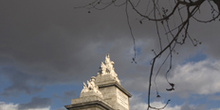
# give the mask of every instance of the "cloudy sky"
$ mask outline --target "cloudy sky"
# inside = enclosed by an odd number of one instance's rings
[[[136,17],[132,17],[131,22],[134,27],[134,33],[138,52],[137,57],[137,64],[131,63],[133,55],[133,43],[127,23],[125,14],[124,7],[111,7],[103,11],[89,10],[92,12],[88,14],[88,9],[75,9],[74,7],[83,5],[84,3],[88,3],[88,0],[0,0],[0,96],[0,110],[65,110],[64,105],[70,104],[70,100],[74,98],[78,98],[82,88],[82,84],[92,76],[96,76],[98,69],[106,54],[110,54],[111,59],[115,62],[115,70],[124,87],[134,96],[130,99],[131,105],[131,110],[142,110],[147,107],[147,96],[148,80],[150,69],[150,62],[154,55],[151,50],[158,47],[158,41],[156,34],[155,25],[151,22],[146,22],[145,25],[140,25]],[[220,110],[220,50],[219,35],[220,23],[218,20],[208,24],[202,24],[193,22],[190,26],[190,33],[192,37],[197,39],[203,43],[195,48],[187,39],[187,44],[177,48],[178,54],[174,54],[173,68],[168,79],[176,84],[175,92],[166,93],[166,88],[169,87],[163,75],[159,75],[157,81],[158,87],[161,94],[161,98],[152,98],[152,104],[158,106],[162,106],[168,99],[172,99],[166,110]],[[153,84],[152,95],[155,91],[155,87]]]

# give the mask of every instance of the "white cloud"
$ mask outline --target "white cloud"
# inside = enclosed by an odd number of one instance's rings
[[[175,84],[175,90],[173,93],[185,98],[192,94],[207,95],[215,94],[216,93],[220,93],[220,80],[219,82],[220,74],[220,60],[213,60],[208,59],[198,62],[191,63],[191,62],[181,65],[174,66],[172,74],[172,77],[169,78],[170,81]],[[148,81],[144,75],[140,74],[139,77],[136,73],[135,75],[137,76],[128,76],[132,78],[127,80],[122,81],[122,85],[129,90],[133,90],[134,92],[138,91],[139,92],[147,91],[148,89]],[[164,75],[160,75],[157,79],[157,86],[160,93],[165,92],[166,92],[166,88],[170,88],[169,84],[167,82],[164,77]],[[155,90],[155,86],[153,82],[152,86],[152,90]]]
[[[220,108],[213,108],[215,109],[210,109],[213,110],[220,110]]]
[[[18,108],[19,104],[16,104],[10,103],[0,102],[0,110],[19,110],[19,106]],[[25,109],[26,110],[50,110],[50,107],[47,107],[43,108],[37,108],[31,109],[33,108]]]
[[[208,109],[205,104],[196,105],[192,104],[184,103],[183,104],[172,106],[171,107],[169,103],[163,110],[206,110]],[[133,110],[146,110],[148,106],[147,102],[144,101],[142,96],[139,94],[135,94],[135,96],[134,94],[130,100],[130,109]],[[166,104],[160,101],[153,101],[151,104],[151,106],[155,107],[159,107],[159,108],[164,106]],[[220,108],[209,108],[209,110],[220,110]]]
[[[176,92],[181,95],[183,96],[187,96],[190,94],[195,94],[206,95],[210,94],[219,93],[220,91],[220,84],[219,80],[220,76],[219,71],[220,73],[220,61],[206,60],[195,63],[188,63],[184,65],[182,65],[176,66],[178,67],[174,69],[174,75],[171,80],[176,84]]]
[[[4,102],[0,102],[0,110],[18,110],[18,104],[9,103],[7,104]]]
[[[142,98],[140,94],[138,95],[136,95],[132,96],[131,100],[130,101],[130,106],[131,110],[146,110],[148,106],[149,105],[140,98]],[[153,102],[152,101],[151,106],[156,107],[162,107],[166,104],[159,101],[154,101],[156,102]],[[181,110],[181,106],[176,106],[172,107],[168,105],[164,110]]]
[[[181,106],[177,106],[179,105],[172,107],[168,105],[164,110],[181,110]],[[154,102],[150,104],[153,106],[158,107],[163,107],[165,104],[161,102]]]
[[[144,102],[142,100],[140,94],[136,95],[133,95],[131,99],[130,100],[130,106],[131,110],[140,110],[140,108],[143,109],[147,109],[148,105]]]
[[[42,108],[30,109],[25,109],[28,110],[50,110],[50,107],[46,107],[48,108]]]

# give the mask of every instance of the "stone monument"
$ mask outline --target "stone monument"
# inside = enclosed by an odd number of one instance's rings
[[[113,66],[114,62],[110,60],[110,57],[108,53],[105,58],[105,62],[101,62],[101,67],[100,67],[96,77],[92,76],[90,80],[86,82],[88,83],[83,82],[83,89],[82,89],[80,94],[80,98],[74,99],[71,100],[71,104],[65,106],[67,110],[130,110],[129,105],[129,99],[132,95],[122,87],[119,79],[118,78]]]

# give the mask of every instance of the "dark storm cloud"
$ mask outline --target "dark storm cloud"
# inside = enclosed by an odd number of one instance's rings
[[[147,64],[149,66],[150,61],[153,56],[151,49],[158,47],[155,32],[154,23],[148,22],[140,25],[136,17],[131,15],[131,22],[136,39],[136,44],[140,51],[137,58],[138,63],[136,66],[130,62],[133,55],[132,47],[133,49],[132,39],[128,27],[123,7],[117,8],[112,8],[101,11],[97,11],[91,10],[92,13],[88,14],[86,9],[74,9],[74,7],[83,4],[82,1],[68,0],[63,1],[57,0],[38,0],[34,1],[24,0],[20,1],[14,0],[9,1],[1,1],[0,4],[0,56],[0,65],[2,68],[6,68],[10,67],[13,72],[6,72],[5,76],[12,82],[11,86],[5,89],[5,94],[12,94],[16,91],[22,91],[26,93],[33,93],[33,91],[40,91],[41,89],[38,85],[42,86],[46,84],[57,83],[64,83],[72,81],[87,80],[89,76],[96,75],[100,62],[104,60],[105,54],[110,53],[111,58],[115,63],[115,69],[118,74],[120,79],[124,78],[128,80],[132,78],[141,79],[147,78],[149,67],[144,66]],[[208,40],[210,42],[215,41],[215,44],[211,44],[207,45],[216,57],[218,53],[213,47],[220,46],[217,39]],[[191,45],[187,45],[185,49],[180,51],[181,57],[193,50]],[[135,83],[130,83],[130,88],[137,87],[131,85],[138,85],[139,82]],[[203,41],[208,39],[207,36],[200,36]],[[198,34],[203,35],[205,31],[203,31]],[[23,76],[16,79],[16,75]],[[192,32],[198,27],[193,27]],[[19,80],[23,80],[20,83]]]
[[[82,80],[80,79],[86,80],[87,76],[96,75],[102,59],[103,61],[105,54],[110,53],[116,61],[121,58],[117,58],[127,52],[131,48],[132,42],[126,22],[123,17],[120,17],[123,12],[117,11],[118,12],[108,11],[108,16],[103,14],[107,12],[98,11],[88,15],[87,10],[83,9],[76,10],[72,7],[79,4],[71,0],[65,1],[46,1],[42,0],[36,1],[30,1],[26,0],[20,1],[1,1],[0,11],[1,15],[0,22],[0,60],[1,72],[4,72],[4,76],[6,76],[12,84],[4,90],[3,95],[11,95],[19,91],[21,92],[30,93],[41,91],[41,86],[47,84],[73,81]],[[131,56],[126,56],[126,58],[131,58]],[[125,27],[125,30],[124,30],[120,27]]]
[[[51,104],[51,100],[48,98],[34,97],[33,97],[31,101],[27,103],[23,104],[19,104],[18,109],[19,110],[23,110],[36,109],[37,107],[37,109],[41,108],[45,108],[50,106]]]

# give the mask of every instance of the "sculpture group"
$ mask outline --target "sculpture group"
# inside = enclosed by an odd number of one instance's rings
[[[114,65],[114,62],[110,60],[109,54],[107,54],[105,58],[105,62],[101,62],[101,67],[100,65],[99,72],[98,71],[97,76],[104,75],[108,75],[112,76],[114,80],[116,80],[119,84],[120,82],[118,78],[116,73],[115,73],[113,65]],[[101,91],[100,93],[98,86],[95,84],[96,78],[97,77],[92,76],[94,77],[91,77],[90,81],[87,81],[87,85],[84,81],[83,84],[83,88],[81,92],[80,97],[82,97],[92,95],[97,95],[102,97]]]
[[[98,87],[95,83],[95,77],[93,77],[95,76],[91,77],[90,81],[87,81],[87,85],[84,81],[83,84],[83,88],[81,92],[81,97],[87,96],[90,95],[95,95],[93,94],[97,95],[102,96],[101,92],[99,91]]]
[[[99,72],[98,71],[97,75],[109,75],[113,76],[114,79],[120,83],[120,82],[115,71],[113,66],[114,64],[114,62],[110,60],[109,54],[107,54],[105,58],[105,62],[101,62],[101,66]]]

